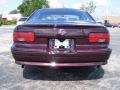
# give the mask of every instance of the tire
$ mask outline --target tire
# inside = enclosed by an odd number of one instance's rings
[[[21,68],[24,68],[25,66],[26,65],[21,65]]]
[[[97,65],[97,69],[100,69],[101,67],[101,65]]]

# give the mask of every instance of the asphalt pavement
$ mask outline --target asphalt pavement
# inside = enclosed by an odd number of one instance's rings
[[[108,64],[103,66],[98,70],[98,69],[94,67],[78,68],[54,68],[44,68],[44,70],[38,67],[25,67],[23,70],[20,65],[16,65],[14,62],[14,60],[11,54],[10,48],[12,44],[12,34],[14,26],[3,26],[1,27],[0,28],[0,90],[120,90],[120,29],[116,28],[117,29],[113,29],[109,28],[110,33],[111,37],[110,47],[113,50],[110,58]]]

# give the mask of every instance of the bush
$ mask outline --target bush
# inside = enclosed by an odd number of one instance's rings
[[[16,23],[17,22],[12,20],[8,21],[7,21],[0,19],[0,26],[3,25],[15,25]]]
[[[2,21],[2,25],[15,25],[16,23],[16,21],[11,21],[13,20],[9,21]]]
[[[2,20],[0,18],[0,27],[2,24]]]

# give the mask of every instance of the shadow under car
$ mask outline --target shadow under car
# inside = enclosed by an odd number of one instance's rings
[[[74,67],[70,68],[46,68],[36,67],[26,66],[23,71],[23,77],[27,79],[36,80],[42,80],[57,81],[73,81],[84,80],[88,80],[99,79],[103,77],[104,75],[104,71],[102,67],[96,68],[98,67],[78,67],[72,68]]]

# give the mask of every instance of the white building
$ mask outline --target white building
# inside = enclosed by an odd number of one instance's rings
[[[5,20],[9,21],[10,20],[16,20],[16,21],[23,16],[20,14],[4,14],[3,16],[2,14],[2,19]]]

